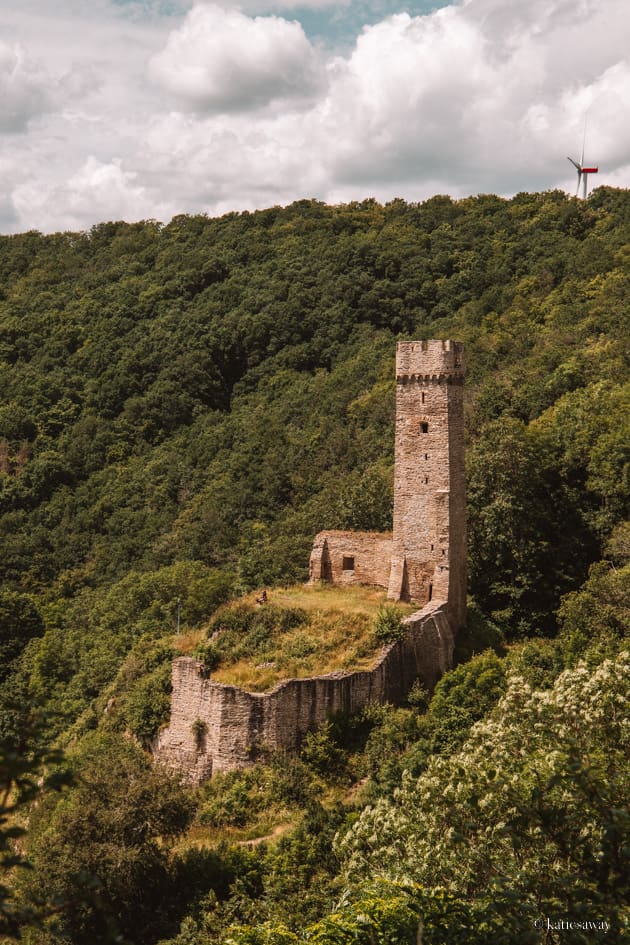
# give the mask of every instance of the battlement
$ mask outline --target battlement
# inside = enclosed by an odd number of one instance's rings
[[[426,382],[448,380],[462,383],[465,371],[463,354],[464,348],[462,343],[449,340],[441,341],[428,340],[424,341],[399,342],[397,346],[396,363],[396,379],[400,384],[415,380]]]

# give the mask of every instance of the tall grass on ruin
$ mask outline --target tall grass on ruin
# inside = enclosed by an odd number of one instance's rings
[[[266,691],[285,679],[371,669],[381,651],[382,643],[374,632],[375,619],[385,600],[385,592],[378,589],[361,587],[343,588],[319,586],[313,588],[299,587],[269,591],[267,604],[256,605],[256,593],[221,608],[209,624],[206,638],[194,651],[206,664],[213,680],[254,691]],[[401,613],[409,612],[412,608],[401,608]]]

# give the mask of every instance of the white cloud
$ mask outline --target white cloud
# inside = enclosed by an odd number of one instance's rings
[[[92,155],[65,181],[35,181],[31,179],[15,186],[12,203],[21,219],[34,219],[41,230],[75,230],[84,228],[86,206],[90,208],[91,218],[94,222],[107,220],[151,218],[156,207],[156,196],[138,181],[138,175],[122,167],[119,158],[105,164]],[[166,209],[162,202],[161,209]]]
[[[415,182],[425,196],[426,185],[456,194],[483,191],[511,192],[520,189],[554,186],[570,177],[563,164],[567,152],[580,144],[585,113],[589,110],[589,144],[598,150],[600,161],[616,160],[630,149],[630,77],[627,45],[611,27],[616,20],[622,25],[626,22],[625,6],[618,0],[572,3],[561,0],[534,0],[526,6],[487,0],[468,0],[466,4],[446,8],[426,17],[395,16],[363,31],[349,60],[340,62],[328,97],[319,110],[329,138],[337,143],[329,157],[337,194],[344,183],[359,182],[367,192],[383,187],[387,192],[397,179],[402,193],[409,193],[409,182]]]
[[[49,81],[44,71],[36,64],[28,59],[23,48],[19,44],[11,45],[0,41],[0,132],[9,133],[21,132],[25,130],[30,120],[48,109],[51,104],[51,97],[48,90]]]
[[[6,230],[86,228],[102,219],[168,218],[174,213],[256,208],[312,196],[335,202],[366,197],[423,199],[438,191],[456,196],[479,192],[509,193],[562,186],[573,193],[574,175],[565,155],[579,156],[585,117],[588,113],[587,160],[600,164],[599,182],[627,186],[630,162],[630,63],[627,0],[530,0],[526,4],[497,0],[465,0],[424,16],[393,15],[359,31],[353,49],[336,57],[312,46],[300,25],[280,16],[253,15],[263,7],[244,0],[241,11],[198,2],[178,16],[136,15],[129,19],[112,0],[96,0],[88,6],[60,0],[54,14],[40,0],[27,0],[0,13],[0,28],[9,45],[0,48],[0,110],[5,102],[0,175],[0,229]],[[290,0],[269,0],[266,10],[282,10]],[[329,0],[312,0],[311,7],[325,6]]]
[[[152,58],[149,68],[151,76],[191,108],[219,112],[255,109],[277,99],[303,98],[312,94],[317,87],[318,75],[316,56],[299,23],[272,16],[251,18],[239,12],[212,5],[197,4],[182,25],[170,35],[165,49]]]

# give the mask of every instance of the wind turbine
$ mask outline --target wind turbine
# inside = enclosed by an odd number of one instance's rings
[[[586,129],[585,127],[584,133],[583,144],[580,162],[579,163],[568,156],[568,160],[573,164],[577,171],[578,175],[578,179],[576,192],[576,196],[579,196],[580,184],[582,184],[582,198],[586,200],[587,192],[587,183],[589,174],[598,173],[598,167],[584,167],[584,149]]]

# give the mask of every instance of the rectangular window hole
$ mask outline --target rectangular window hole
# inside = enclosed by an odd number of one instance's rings
[[[427,477],[425,477],[425,484],[428,484],[429,480],[429,478]]]
[[[421,394],[421,401],[423,405],[425,402],[425,394],[423,391]]]
[[[428,598],[429,602],[432,600],[433,586],[432,584],[429,584],[428,594]]]
[[[421,433],[425,434],[428,433],[428,422],[421,422]]]
[[[354,565],[355,559],[351,556],[343,556],[342,567],[343,571],[353,571],[355,564]]]

